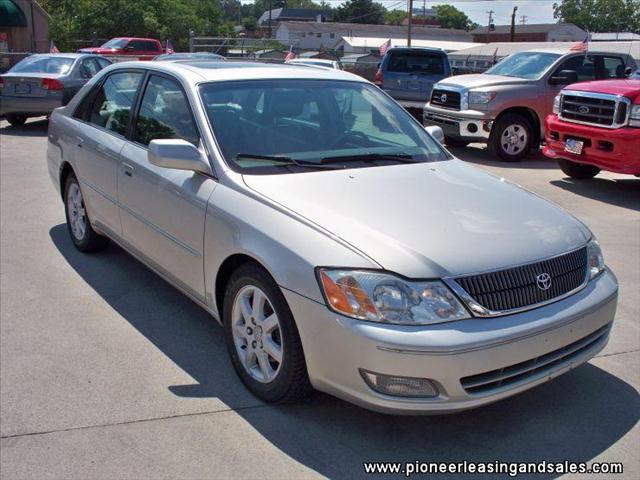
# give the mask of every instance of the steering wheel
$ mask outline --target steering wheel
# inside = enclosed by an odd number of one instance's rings
[[[331,148],[342,142],[344,140],[351,137],[351,138],[363,140],[367,143],[370,141],[368,136],[363,133],[359,131],[347,131],[340,135],[336,138],[329,144],[329,148]]]

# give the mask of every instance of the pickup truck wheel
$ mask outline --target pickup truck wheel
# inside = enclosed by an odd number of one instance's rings
[[[521,115],[517,114],[506,114],[498,119],[494,124],[489,140],[489,146],[491,153],[497,156],[504,161],[513,162],[519,161],[528,156],[531,150],[534,137],[532,127],[528,119]]]
[[[445,144],[450,147],[455,148],[460,148],[468,146],[470,142],[454,138],[449,136],[445,136]]]
[[[8,114],[7,116],[6,114],[6,119],[10,125],[15,126],[20,126],[24,125],[27,119],[27,117],[23,115],[12,114]]]
[[[577,179],[590,179],[597,175],[601,170],[597,167],[591,165],[560,159],[558,162],[561,169],[566,175],[572,178]]]
[[[313,391],[308,377],[303,350],[293,316],[279,287],[265,270],[256,264],[249,263],[241,266],[232,275],[227,285],[223,303],[223,317],[226,343],[234,368],[247,388],[260,399],[269,402],[290,402],[305,398]]]
[[[79,183],[74,174],[70,173],[66,179],[64,192],[65,210],[68,230],[72,240],[77,249],[83,252],[87,253],[100,251],[107,247],[109,239],[98,234],[92,227],[89,220]]]

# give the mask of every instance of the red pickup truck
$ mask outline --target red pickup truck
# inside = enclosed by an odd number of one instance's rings
[[[120,37],[111,39],[100,47],[86,48],[79,49],[78,52],[83,53],[91,53],[109,56],[128,56],[135,57],[140,60],[151,60],[156,56],[165,53],[159,40],[146,38]]]
[[[640,70],[627,79],[607,80],[572,84],[561,91],[554,101],[554,113],[546,118],[545,129],[546,146],[542,149],[545,156],[557,160],[563,172],[570,177],[578,179],[592,178],[602,170],[625,174],[640,176]]]

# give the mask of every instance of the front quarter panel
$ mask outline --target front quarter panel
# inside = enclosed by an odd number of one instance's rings
[[[210,198],[207,210],[205,230],[205,280],[207,287],[207,304],[218,310],[215,299],[216,276],[223,262],[235,253],[250,256],[267,269],[278,285],[315,301],[324,303],[315,275],[315,266],[344,266],[358,268],[381,268],[377,264],[358,253],[316,226],[294,215],[283,208],[256,195],[237,184],[229,183],[229,177],[225,176]],[[239,181],[240,176],[232,173]]]

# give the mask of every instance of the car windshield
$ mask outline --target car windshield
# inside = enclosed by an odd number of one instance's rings
[[[44,57],[36,56],[32,57],[28,57],[22,60],[11,69],[11,73],[39,73],[62,74],[67,73],[71,67],[75,59],[69,57],[49,56]]]
[[[112,39],[108,41],[101,46],[101,48],[121,48],[125,46],[128,42],[128,40],[126,39],[121,39],[115,38],[117,39]]]
[[[200,86],[200,92],[207,114],[220,148],[227,162],[237,171],[260,174],[298,172],[322,168],[353,168],[446,160],[451,157],[404,109],[386,97],[375,86],[359,82],[328,80],[288,80],[278,79],[208,83]]]
[[[509,76],[530,79],[535,79],[541,77],[546,70],[561,56],[559,54],[540,52],[522,52],[511,55],[485,72],[487,74]]]

